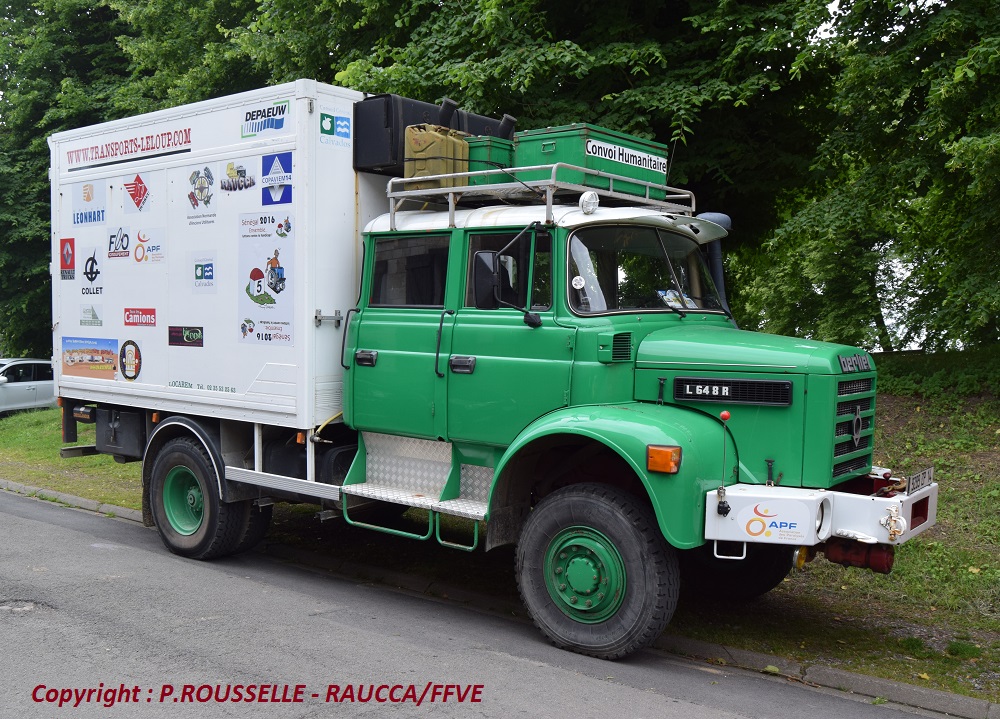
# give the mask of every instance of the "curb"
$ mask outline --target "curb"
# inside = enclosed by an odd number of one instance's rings
[[[788,659],[687,638],[665,634],[656,641],[655,647],[670,653],[708,661],[715,664],[733,666],[748,670],[785,677],[808,685],[819,686],[912,707],[968,719],[1000,719],[1000,704],[981,699],[881,678],[858,674],[819,664],[803,664]]]
[[[143,520],[141,511],[95,501],[43,488],[34,487],[0,479],[0,489],[11,491],[26,496],[59,503],[74,508],[80,508],[106,515],[125,519],[142,524]]]
[[[901,705],[968,719],[1000,719],[1000,703],[865,675],[858,674],[819,664],[804,664],[784,658],[664,633],[653,645],[655,649],[720,665],[784,677],[806,684],[888,701]],[[276,545],[257,550],[272,558],[396,587],[418,594],[436,596],[480,609],[522,617],[523,607],[442,583],[387,569],[354,563],[334,556]],[[143,512],[0,479],[0,489],[143,524]]]

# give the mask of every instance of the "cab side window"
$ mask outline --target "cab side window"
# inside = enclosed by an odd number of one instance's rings
[[[546,309],[551,306],[551,240],[547,234],[535,238],[534,269],[533,275],[531,264],[533,237],[527,234],[513,245],[509,246],[516,233],[483,234],[470,236],[470,249],[467,267],[467,284],[465,307],[475,307],[473,276],[473,258],[478,251],[503,252],[498,257],[500,276],[500,299],[504,302],[524,309],[528,303],[529,281],[532,286],[531,297],[532,309]]]
[[[375,247],[374,270],[369,306],[413,307],[443,307],[449,240],[448,235],[376,238]]]

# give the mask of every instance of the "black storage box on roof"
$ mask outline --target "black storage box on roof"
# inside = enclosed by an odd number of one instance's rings
[[[425,124],[441,125],[475,135],[497,135],[500,129],[509,139],[513,132],[514,119],[508,116],[502,121],[457,110],[454,102],[447,99],[440,106],[391,94],[382,94],[369,97],[354,104],[354,167],[356,171],[369,172],[397,177],[404,177],[405,131],[406,126]]]

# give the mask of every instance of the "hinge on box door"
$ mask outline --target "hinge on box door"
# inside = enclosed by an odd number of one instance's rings
[[[335,310],[333,315],[323,315],[321,309],[316,309],[314,316],[314,320],[317,327],[321,326],[323,321],[332,321],[335,327],[339,327],[342,320],[342,316],[340,310]]]

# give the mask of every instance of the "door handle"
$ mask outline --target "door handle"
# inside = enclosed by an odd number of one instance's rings
[[[378,351],[372,350],[357,350],[355,353],[355,362],[357,366],[375,367],[377,361]]]
[[[471,374],[475,371],[476,357],[472,356],[452,356],[449,360],[449,366],[452,372],[458,374]]]
[[[455,314],[454,310],[444,310],[441,314],[439,322],[439,327],[437,333],[436,343],[435,366],[434,371],[436,376],[441,378],[446,376],[438,370],[442,337],[443,329],[443,323],[446,316]]]

